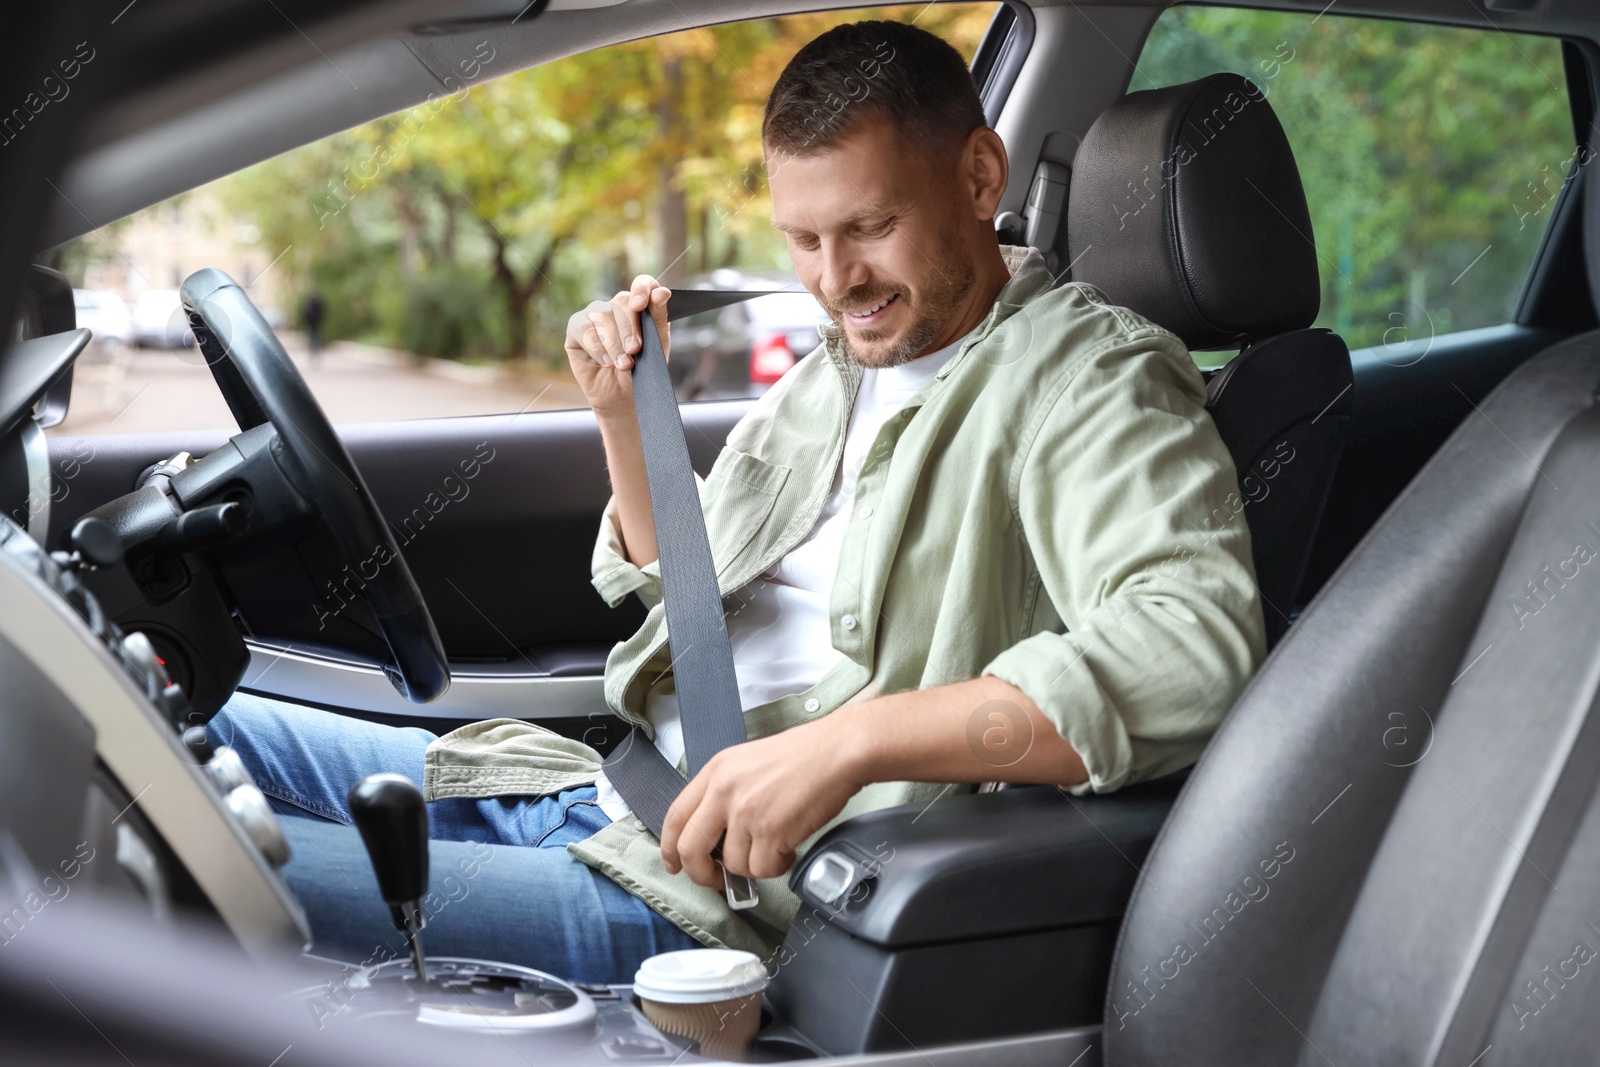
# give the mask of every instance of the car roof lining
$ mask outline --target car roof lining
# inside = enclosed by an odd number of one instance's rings
[[[63,177],[43,244],[54,245],[221,176],[346,129],[406,109],[450,91],[446,76],[484,40],[495,50],[494,78],[594,48],[695,27],[803,12],[856,8],[862,4],[797,0],[632,0],[596,9],[597,0],[554,0],[551,10],[515,24],[465,20],[459,33],[390,31],[323,52],[304,35],[275,40],[244,56],[230,52],[225,61],[202,59],[155,84],[128,93],[94,117]],[[1600,27],[1600,11],[1585,9],[1582,0],[1549,0],[1534,11],[1489,11],[1474,3],[1465,19],[1459,0],[1415,0],[1386,4],[1344,0],[1338,13],[1595,38]],[[408,11],[435,11],[434,30],[441,21],[479,19],[518,8],[505,2],[454,4],[407,4]],[[1092,22],[1092,12],[1109,8],[1165,8],[1167,3],[1130,2],[1083,5],[1067,0],[1035,0],[1035,9],[1068,4]],[[1316,13],[1326,9],[1325,0],[1283,0],[1265,5],[1244,0],[1229,5]],[[306,30],[324,39],[321,24]]]

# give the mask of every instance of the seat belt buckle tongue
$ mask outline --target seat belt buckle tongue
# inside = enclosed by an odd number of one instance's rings
[[[722,866],[725,898],[730,909],[737,911],[751,909],[759,904],[759,893],[755,882],[747,876],[732,873]]]
[[[719,840],[711,854],[712,859],[716,861],[723,877],[725,899],[731,909],[736,911],[749,909],[759,905],[759,892],[754,881],[747,876],[730,872],[724,862],[722,852],[723,841]]]

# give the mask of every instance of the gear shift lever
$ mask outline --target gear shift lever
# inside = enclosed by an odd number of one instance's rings
[[[406,933],[413,955],[417,976],[423,984],[427,981],[426,965],[419,935],[425,919],[420,905],[428,884],[428,816],[423,796],[413,782],[397,773],[372,774],[354,783],[348,794],[348,807],[370,857],[382,897],[389,904],[395,927]]]

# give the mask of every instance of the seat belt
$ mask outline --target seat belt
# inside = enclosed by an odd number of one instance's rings
[[[655,322],[649,313],[641,314],[641,349],[634,361],[633,388],[659,556],[663,603],[689,777],[694,777],[719,750],[748,740],[719,587],[678,404]],[[645,825],[660,838],[667,812],[687,782],[636,725],[603,763],[606,778]],[[763,294],[726,291],[685,291],[672,294],[673,318],[680,318]],[[760,902],[753,881],[723,869],[725,894],[731,909],[742,910]]]

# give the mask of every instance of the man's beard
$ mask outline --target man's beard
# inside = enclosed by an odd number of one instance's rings
[[[867,368],[880,369],[902,365],[922,355],[960,313],[961,303],[975,285],[976,271],[964,257],[958,254],[945,257],[945,261],[934,269],[932,281],[923,296],[921,312],[903,338],[885,351],[863,352],[851,341],[847,326],[841,336],[845,352],[850,359]],[[840,307],[858,307],[875,302],[890,294],[881,292],[839,301]],[[835,317],[843,326],[845,313],[841,310]]]

